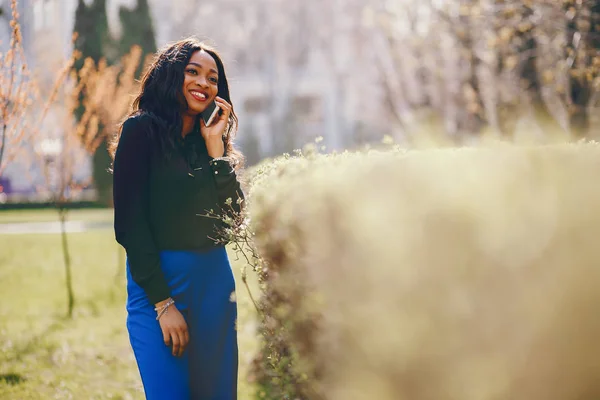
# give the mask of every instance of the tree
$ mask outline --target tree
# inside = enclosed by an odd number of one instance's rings
[[[39,164],[43,172],[44,182],[43,190],[48,199],[54,206],[58,214],[61,230],[61,245],[65,270],[65,284],[67,295],[67,316],[72,319],[75,303],[72,275],[72,265],[66,227],[66,223],[68,215],[68,205],[87,184],[83,182],[78,182],[76,173],[83,161],[84,153],[72,125],[76,123],[73,119],[74,109],[67,109],[67,113],[62,113],[54,108],[55,117],[59,119],[59,125],[65,127],[39,141],[37,152]],[[65,79],[73,64],[72,59],[55,83],[50,96],[52,103],[56,102],[60,104],[65,102],[64,96],[69,90],[64,88]],[[42,125],[40,122],[36,136],[42,139],[41,129]],[[76,104],[79,93],[75,93],[71,102]],[[42,120],[46,116],[49,106],[44,110]]]
[[[24,140],[29,132],[28,125],[24,117],[31,107],[31,98],[34,88],[30,79],[30,72],[26,62],[23,48],[22,37],[16,0],[11,0],[10,29],[9,42],[6,51],[0,54],[0,176],[8,163],[15,159]]]
[[[132,52],[123,59],[122,65],[109,66],[101,61],[97,67],[91,58],[87,59],[78,74],[73,71],[73,58],[60,73],[48,97],[48,102],[34,131],[37,147],[38,164],[43,172],[44,182],[41,192],[54,206],[57,212],[61,228],[61,238],[66,276],[66,284],[68,304],[68,316],[72,318],[75,302],[72,280],[72,268],[66,224],[71,203],[78,200],[83,191],[91,185],[92,181],[80,172],[88,154],[94,154],[98,147],[105,143],[109,130],[103,127],[115,125],[128,111],[130,99],[129,94],[138,87],[133,75],[139,63],[139,48],[134,48]],[[51,123],[43,122],[50,113]],[[80,117],[76,118],[77,110],[82,110]]]
[[[111,46],[111,39],[108,30],[108,20],[106,10],[106,0],[94,0],[88,7],[84,0],[78,0],[78,4],[75,13],[74,31],[77,35],[74,45],[74,50],[82,56],[75,62],[75,68],[78,72],[83,66],[86,58],[90,58],[97,63],[104,57],[106,52]]]
[[[489,128],[507,138],[513,138],[519,121],[524,120],[535,123],[544,136],[563,133],[568,125],[576,138],[590,136],[591,113],[596,107],[600,77],[600,1],[565,0],[558,2],[547,0],[479,0],[440,2],[432,0],[409,6],[379,3],[375,25],[388,42],[379,46],[378,57],[381,61],[382,88],[388,95],[386,100],[395,115],[404,122],[413,119],[421,107],[429,108],[443,120],[443,130],[452,134],[458,125],[458,139],[467,132],[477,134]],[[424,93],[425,102],[420,108],[410,101],[414,93]],[[416,58],[420,74],[411,66]],[[370,0],[375,5],[379,0]]]
[[[76,79],[81,80],[80,73],[85,64],[87,59],[91,59],[95,64],[99,64],[102,60],[107,59],[110,61],[117,56],[108,29],[108,19],[106,9],[106,0],[94,0],[88,7],[83,0],[78,0],[75,16],[74,32],[76,36],[74,49],[78,58],[74,66],[78,74]],[[111,201],[111,180],[107,170],[110,164],[110,157],[105,144],[98,145],[93,153],[93,178],[98,194],[98,199],[101,204],[108,205]],[[86,94],[84,89],[80,92],[79,105],[74,111],[75,118],[80,119],[84,113],[82,101]]]
[[[108,28],[108,22],[106,10],[106,0],[95,0],[87,7],[83,0],[79,0],[76,12],[76,20],[74,30],[77,34],[75,48],[80,58],[75,67],[78,72],[78,80],[82,79],[81,72],[86,64],[91,62],[100,69],[104,69],[111,65],[120,63],[124,58],[131,57],[132,47],[137,47],[133,51],[133,57],[137,57],[140,50],[142,55],[156,52],[156,47],[148,0],[138,0],[137,7],[132,10],[121,7],[119,13],[123,29],[119,41],[111,38]],[[101,115],[95,115],[99,118],[99,124],[95,138],[86,138],[86,147],[93,143],[93,180],[98,193],[98,199],[101,204],[108,205],[112,204],[112,178],[107,171],[111,163],[111,159],[107,149],[107,139],[113,132],[119,120],[112,117],[117,114],[121,119],[126,113],[130,105],[124,111],[122,105],[116,106],[116,111],[111,113],[104,110]],[[136,63],[136,69],[133,74],[135,78],[140,75],[144,67],[144,62]],[[82,101],[74,113],[79,120],[84,114],[83,105],[84,101]],[[80,97],[81,101],[85,96],[87,88],[83,87]],[[125,80],[129,79],[131,75],[126,75]]]
[[[552,134],[562,129],[556,118],[552,114],[542,95],[543,84],[542,77],[539,71],[537,60],[537,56],[540,50],[538,43],[539,34],[536,34],[537,27],[534,21],[535,11],[532,6],[524,3],[520,15],[520,20],[517,24],[515,36],[517,51],[520,55],[519,75],[521,79],[524,90],[533,109],[533,114],[537,123],[546,134]]]
[[[577,137],[583,137],[587,135],[590,127],[589,107],[594,105],[590,103],[597,88],[593,86],[600,74],[600,1],[596,0],[584,1],[565,0],[566,26],[567,43],[565,56],[567,60],[569,86],[567,102],[569,115],[569,122],[572,133]]]
[[[62,229],[61,235],[66,275],[66,286],[68,305],[68,316],[72,316],[75,301],[72,280],[71,262],[65,228],[67,200],[73,191],[78,162],[72,157],[78,153],[71,143],[73,136],[66,133],[62,135],[55,125],[47,122],[49,115],[56,117],[58,109],[53,106],[60,105],[62,93],[69,90],[68,77],[73,65],[73,58],[67,61],[64,66],[58,73],[57,77],[49,91],[35,80],[27,67],[21,34],[16,0],[12,0],[11,5],[12,15],[10,24],[11,34],[8,51],[0,57],[0,109],[1,113],[0,150],[0,175],[5,165],[14,161],[18,153],[22,162],[33,164],[39,160],[45,183],[42,190],[50,194],[49,199],[56,205]],[[72,121],[72,112],[68,116]]]
[[[155,53],[157,49],[155,39],[154,30],[149,7],[148,0],[138,0],[136,9],[130,10],[121,6],[119,13],[122,29],[122,34],[119,41],[118,50],[119,56],[123,56],[129,53],[133,46],[140,46],[143,57],[149,54]],[[144,63],[140,63],[136,72],[136,76],[140,76],[144,67]]]

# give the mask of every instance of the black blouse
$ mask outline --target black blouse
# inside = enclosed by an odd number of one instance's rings
[[[216,245],[215,239],[224,223],[216,219],[203,216],[212,210],[218,214],[232,208],[239,212],[244,197],[234,170],[226,159],[213,159],[208,155],[204,141],[197,127],[182,140],[168,158],[164,158],[159,141],[149,131],[150,117],[141,115],[130,117],[124,124],[114,160],[113,173],[114,225],[116,240],[126,249],[132,279],[143,288],[152,304],[164,300],[170,296],[170,290],[160,267],[160,250],[208,250]],[[231,206],[225,204],[230,197]]]

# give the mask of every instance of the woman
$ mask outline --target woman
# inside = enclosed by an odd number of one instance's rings
[[[221,58],[215,51],[194,39],[185,39],[160,51],[142,79],[140,92],[133,104],[133,111],[123,124],[115,145],[113,173],[116,240],[125,248],[127,255],[127,327],[147,399],[235,399],[237,384],[237,357],[235,285],[225,248],[214,241],[223,225],[219,220],[202,216],[211,212],[239,212],[244,199],[235,172],[242,156],[233,148],[232,139],[237,127],[237,118],[231,105],[228,83]],[[219,117],[207,127],[200,115],[214,100],[221,110]]]

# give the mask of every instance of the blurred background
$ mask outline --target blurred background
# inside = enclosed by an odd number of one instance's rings
[[[77,58],[73,69],[80,72],[88,58],[95,64],[124,68],[124,58],[137,45],[138,66],[127,85],[114,77],[104,112],[92,112],[103,128],[93,134],[95,144],[86,143],[88,156],[78,161],[77,181],[90,181],[90,186],[99,192],[88,197],[109,204],[110,176],[105,171],[109,163],[104,143],[114,132],[137,89],[133,80],[140,76],[146,57],[171,41],[193,34],[218,48],[224,56],[231,82],[234,107],[241,121],[237,142],[251,166],[262,159],[298,149],[320,136],[327,150],[351,149],[380,142],[384,137],[411,146],[426,136],[454,143],[472,143],[487,135],[512,140],[519,135],[537,139],[560,133],[592,138],[598,127],[598,78],[600,38],[600,2],[589,0],[463,0],[459,1],[365,0],[292,0],[215,1],[199,0],[18,0],[25,60],[40,89],[39,103],[46,101],[59,71],[74,54]],[[42,180],[31,163],[6,163],[1,180],[5,193],[34,192]],[[59,151],[65,132],[50,132],[54,125],[62,127],[64,118],[55,116],[70,107],[58,99],[44,120],[44,132],[35,141],[44,144],[44,155]],[[5,51],[11,44],[11,0],[0,1],[0,39]],[[78,136],[90,136],[90,126],[85,126]],[[80,103],[74,115],[80,119],[83,112]],[[77,77],[64,82],[82,81]],[[24,169],[31,177],[24,180]]]

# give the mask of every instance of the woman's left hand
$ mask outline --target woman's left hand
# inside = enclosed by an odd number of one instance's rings
[[[216,103],[222,111],[209,127],[206,127],[203,120],[201,118],[201,133],[206,143],[208,154],[213,158],[222,157],[225,151],[223,139],[223,135],[227,126],[232,109],[232,106],[225,100],[217,96],[215,100]]]

